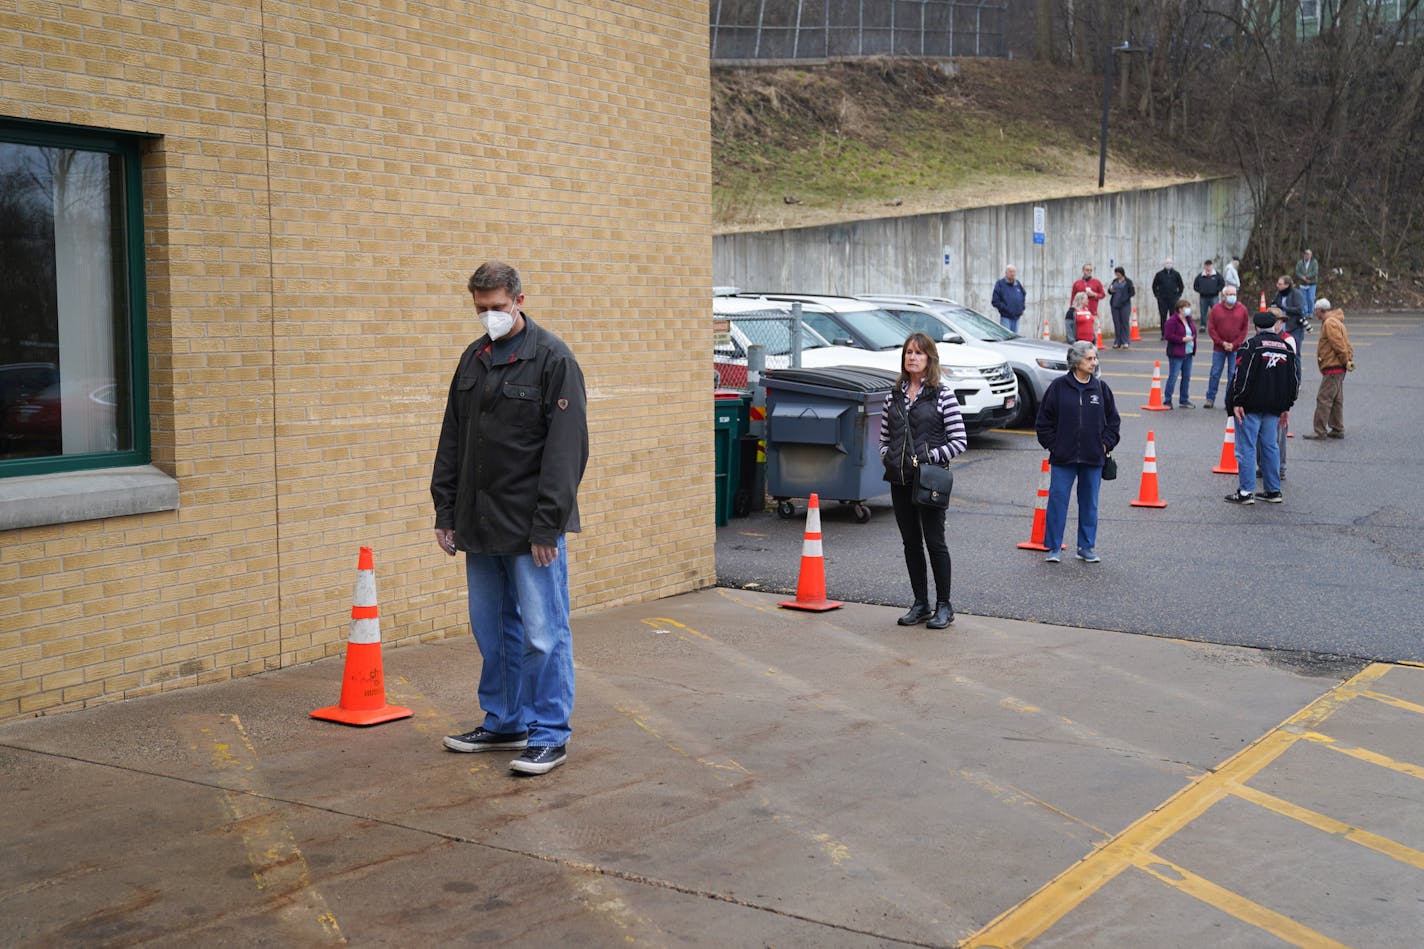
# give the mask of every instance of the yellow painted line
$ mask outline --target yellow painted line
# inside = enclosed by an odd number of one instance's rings
[[[1284,800],[1268,793],[1249,786],[1239,786],[1231,791],[1234,795],[1276,813],[1332,835],[1341,837],[1418,869],[1424,870],[1424,852]]]
[[[1366,749],[1345,744],[1332,737],[1316,732],[1305,732],[1300,735],[1302,739],[1325,745],[1332,750],[1356,759],[1416,778],[1424,781],[1424,766],[1407,762],[1403,762]]]
[[[1418,714],[1424,714],[1424,706],[1395,696],[1373,691],[1363,692],[1362,696],[1398,709]]]
[[[257,780],[257,753],[238,716],[234,713],[212,727],[189,722],[208,745],[214,770],[229,775],[237,789],[223,791],[224,805],[243,841],[257,889],[270,895],[273,915],[283,923],[285,936],[307,945],[335,945],[347,943],[335,917],[322,896],[311,884],[309,867],[290,829],[278,814],[281,805],[261,795]]]
[[[1268,765],[1349,701],[1359,696],[1391,669],[1388,664],[1376,663],[1332,689],[1212,771],[1193,780],[1156,809],[1124,830],[1014,907],[1010,908],[961,945],[967,949],[1015,949],[1026,946],[1126,869],[1160,845]]]
[[[1143,855],[1138,859],[1137,866],[1160,881],[1172,887],[1295,946],[1321,949],[1350,949],[1347,945],[1332,939],[1294,920],[1207,880],[1168,861],[1149,855]]]

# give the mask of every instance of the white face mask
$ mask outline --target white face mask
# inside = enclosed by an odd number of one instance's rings
[[[1182,316],[1186,318],[1190,318],[1192,314],[1192,309],[1188,308],[1181,311],[1182,312]]]
[[[484,328],[492,340],[497,340],[508,334],[514,325],[515,319],[513,314],[499,310],[488,310],[479,314],[479,318]]]
[[[1234,306],[1237,300],[1237,297],[1233,295],[1229,295],[1225,297],[1225,301],[1228,306]]]

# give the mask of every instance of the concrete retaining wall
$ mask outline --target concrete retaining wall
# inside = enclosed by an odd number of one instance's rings
[[[1015,264],[1030,294],[1021,333],[1037,336],[1046,317],[1061,336],[1061,318],[1069,303],[1069,291],[1084,262],[1091,262],[1106,286],[1115,265],[1122,265],[1136,285],[1140,326],[1158,326],[1158,314],[1150,292],[1151,279],[1166,256],[1173,256],[1188,288],[1206,258],[1222,263],[1245,246],[1253,221],[1249,190],[1241,178],[1222,178],[1142,191],[1113,193],[813,227],[717,236],[713,245],[713,283],[753,290],[854,294],[879,292],[947,296],[993,316],[988,299],[1006,264]],[[1035,206],[1043,208],[1044,243],[1034,244]],[[1262,288],[1246,287],[1245,296],[1254,299]],[[1105,308],[1104,323],[1112,327]]]

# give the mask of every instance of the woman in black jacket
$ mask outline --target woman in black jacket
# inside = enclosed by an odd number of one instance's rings
[[[908,612],[896,621],[905,626],[926,622],[930,629],[945,629],[954,619],[950,597],[952,565],[945,538],[945,509],[917,506],[912,499],[915,464],[932,464],[948,467],[949,460],[967,448],[967,435],[957,400],[949,386],[942,385],[936,344],[924,333],[913,333],[906,339],[901,352],[901,374],[894,389],[887,394],[882,417],[879,450],[891,491],[893,508],[902,539],[914,600]],[[929,610],[925,549],[936,585],[936,606]]]
[[[1099,353],[1092,344],[1080,341],[1069,347],[1067,358],[1069,372],[1050,383],[1040,403],[1036,424],[1038,442],[1049,451],[1050,483],[1043,544],[1049,549],[1044,560],[1050,563],[1060,563],[1070,490],[1077,480],[1078,515],[1077,558],[1092,564],[1101,561],[1095,550],[1098,515],[1098,498],[1104,461],[1120,439],[1120,419],[1111,390],[1096,374]]]

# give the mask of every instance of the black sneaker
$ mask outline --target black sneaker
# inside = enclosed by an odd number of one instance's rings
[[[1213,400],[1207,399],[1209,400],[1204,401],[1203,406],[1206,409],[1214,409],[1215,405]]]
[[[500,750],[516,750],[526,748],[528,732],[500,733],[492,732],[482,727],[478,727],[472,731],[459,735],[444,737],[443,744],[447,749],[458,752],[470,753]]]
[[[1194,409],[1195,407],[1194,403],[1187,401],[1185,402],[1180,402],[1178,407],[1185,409]]]
[[[544,774],[565,762],[567,757],[564,745],[559,746],[530,746],[520,755],[510,762],[510,770],[527,774]]]
[[[1250,492],[1242,492],[1238,491],[1224,497],[1226,502],[1244,505],[1254,504],[1255,500],[1255,495]]]
[[[1283,503],[1283,495],[1280,490],[1261,493],[1259,497],[1263,501],[1270,503]]]

